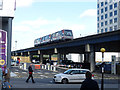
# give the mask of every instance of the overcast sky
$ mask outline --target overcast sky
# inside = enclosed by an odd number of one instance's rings
[[[74,38],[83,37],[89,35],[98,33],[97,32],[97,3],[96,1],[98,0],[17,0],[17,7],[15,12],[15,16],[13,20],[13,24],[12,41],[12,50],[15,50],[15,41],[17,41],[17,48],[18,50],[21,49],[32,47],[34,46],[34,40],[37,38],[59,31],[63,29],[72,29],[73,31]],[[81,37],[80,35],[81,33]]]

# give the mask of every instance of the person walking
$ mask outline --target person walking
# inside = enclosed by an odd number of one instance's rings
[[[29,74],[29,76],[26,81],[27,84],[30,78],[32,79],[32,83],[35,83],[35,81],[34,81],[32,73],[33,73],[32,64],[30,64],[30,66],[28,68]]]
[[[99,88],[98,83],[94,80],[90,78],[92,78],[92,74],[88,71],[86,73],[86,78],[83,82],[81,86],[80,90],[99,90]]]
[[[6,82],[10,82],[10,72],[9,67],[8,69],[6,65],[5,64],[3,74],[5,81]]]

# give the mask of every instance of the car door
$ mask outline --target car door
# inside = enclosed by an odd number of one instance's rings
[[[72,82],[79,82],[79,70],[72,70],[68,77],[69,77],[69,81]]]
[[[86,77],[85,76],[86,71],[84,70],[79,70],[79,82],[80,82],[84,81]]]

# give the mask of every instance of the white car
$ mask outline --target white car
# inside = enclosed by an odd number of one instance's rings
[[[68,70],[63,73],[54,75],[53,80],[56,84],[56,82],[65,84],[67,83],[74,82],[83,82],[85,79],[86,78],[85,75],[86,72],[90,70],[87,69],[70,69]],[[93,76],[92,74],[92,78],[93,80]]]

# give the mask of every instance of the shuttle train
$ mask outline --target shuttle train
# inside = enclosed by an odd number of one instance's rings
[[[72,30],[64,29],[63,30],[56,32],[52,34],[50,34],[40,38],[34,40],[34,46],[38,46],[49,43],[57,42],[61,41],[72,40],[73,39],[73,35]]]

